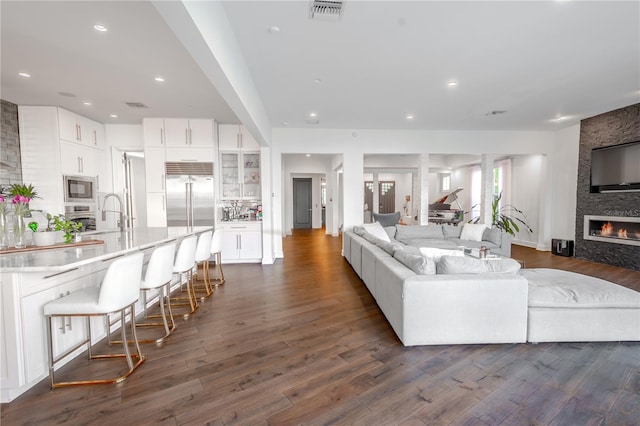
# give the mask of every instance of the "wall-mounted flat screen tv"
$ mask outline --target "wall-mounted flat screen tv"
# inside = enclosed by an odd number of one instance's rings
[[[590,193],[612,192],[631,191],[640,191],[640,141],[607,147],[593,149],[591,153],[591,182]]]

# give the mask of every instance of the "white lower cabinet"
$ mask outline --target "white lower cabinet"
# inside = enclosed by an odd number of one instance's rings
[[[222,261],[228,263],[242,263],[261,262],[262,256],[262,229],[261,222],[231,222],[216,225],[224,230],[222,248]]]

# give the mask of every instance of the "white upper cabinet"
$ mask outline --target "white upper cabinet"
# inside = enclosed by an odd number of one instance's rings
[[[69,175],[90,176],[95,177],[97,174],[95,164],[96,161],[94,153],[99,152],[90,148],[71,143],[62,140],[60,144],[61,170],[62,174]]]
[[[256,151],[261,148],[257,142],[244,126],[240,125],[228,125],[222,124],[218,126],[219,146],[219,150],[233,150],[252,151]]]
[[[80,138],[76,118],[76,114],[61,108],[58,108],[58,115],[59,125],[60,139],[73,142],[79,142]]]
[[[207,119],[182,119],[166,118],[164,121],[165,136],[166,146],[173,147],[201,147],[214,148],[213,120]]]
[[[85,117],[66,110],[62,108],[58,108],[58,114],[59,136],[61,140],[88,145],[97,148],[104,149],[104,125]]]
[[[152,147],[165,147],[164,119],[160,118],[144,118],[143,121],[144,145]]]

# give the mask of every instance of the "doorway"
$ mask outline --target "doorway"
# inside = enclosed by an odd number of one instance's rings
[[[312,226],[312,178],[293,178],[293,219],[294,217],[293,225],[294,229],[310,229]]]
[[[377,213],[383,214],[384,213],[395,213],[395,181],[380,181],[378,184],[378,208]],[[365,203],[369,208],[373,209],[373,181],[365,181]]]

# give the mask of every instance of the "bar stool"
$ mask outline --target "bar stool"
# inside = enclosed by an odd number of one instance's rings
[[[144,278],[139,287],[145,296],[149,290],[158,290],[159,304],[161,313],[162,323],[138,323],[137,326],[142,327],[163,326],[165,330],[165,335],[157,339],[149,339],[139,340],[140,343],[160,343],[166,339],[175,329],[175,325],[169,301],[170,293],[170,288],[173,272],[173,264],[175,253],[176,244],[172,243],[155,248],[152,253],[148,263]],[[144,302],[145,317],[146,319],[146,297],[143,297]],[[168,316],[165,310],[165,301],[167,302]]]
[[[221,258],[222,242],[224,230],[223,228],[217,228],[213,234],[211,246],[211,255],[213,255],[215,266],[217,273],[217,277],[213,280],[216,287],[220,285],[224,284],[225,281],[222,266]],[[208,260],[205,265],[207,277],[209,280],[210,286],[211,284],[209,262]]]
[[[210,256],[213,231],[205,231],[198,238],[195,256],[195,266],[196,274],[197,276],[198,267],[201,263],[203,266],[203,287],[199,288],[195,288],[195,291],[203,291],[206,293],[200,298],[203,300],[213,294],[213,292],[207,271],[206,266]]]
[[[135,329],[135,304],[139,297],[144,253],[139,252],[116,260],[109,266],[100,287],[85,288],[45,304],[43,310],[48,322],[47,335],[49,363],[49,375],[52,388],[75,385],[115,383],[122,382],[138,367],[145,361],[139,346]],[[129,368],[123,375],[110,379],[76,381],[66,382],[56,382],[54,372],[56,363],[86,343],[89,360],[95,359],[118,358],[125,357]],[[113,354],[93,355],[91,349],[91,336],[90,317],[95,316],[106,316],[115,312],[120,312],[124,354]],[[86,316],[87,336],[85,340],[57,357],[53,357],[52,324],[53,317]],[[130,307],[130,326],[136,353],[131,355],[127,341],[126,332],[126,309]],[[137,363],[133,363],[132,357],[138,358]]]
[[[195,263],[195,257],[197,241],[197,237],[193,235],[183,239],[180,244],[177,253],[173,266],[172,273],[178,276],[178,282],[180,286],[180,292],[184,291],[183,285],[186,285],[187,297],[178,297],[170,298],[170,302],[175,306],[190,305],[190,311],[182,315],[186,319],[198,309],[198,304],[193,287],[193,279],[192,274]],[[189,303],[173,303],[173,301],[185,300]],[[186,281],[182,279],[186,277]]]

